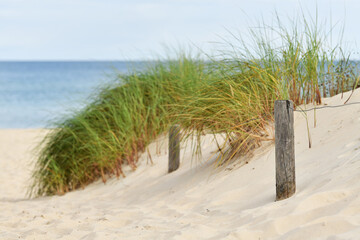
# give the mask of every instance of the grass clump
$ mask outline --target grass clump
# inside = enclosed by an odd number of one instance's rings
[[[185,56],[180,56],[176,61],[150,63],[145,71],[119,76],[114,86],[103,89],[87,107],[76,113],[70,118],[58,123],[57,127],[47,136],[40,151],[36,169],[33,175],[34,182],[31,188],[31,193],[36,196],[57,194],[61,194],[85,186],[97,179],[101,178],[106,182],[106,175],[114,175],[119,176],[123,175],[122,164],[129,164],[134,170],[139,155],[151,141],[166,130],[171,122],[175,119],[171,113],[177,112],[177,109],[172,109],[176,103],[198,92],[199,83],[210,78],[212,74],[204,74],[205,62],[198,60],[192,60]]]
[[[233,34],[236,42],[226,42],[231,51],[221,50],[221,58],[208,62],[181,53],[176,60],[160,61],[150,64],[145,70],[119,76],[113,86],[103,89],[87,107],[61,122],[57,126],[44,140],[33,176],[34,181],[30,191],[35,196],[61,194],[84,186],[100,178],[105,182],[107,176],[115,175],[119,177],[123,175],[122,166],[127,163],[135,170],[139,154],[160,134],[166,132],[170,124],[177,123],[184,129],[185,137],[196,135],[199,140],[204,132],[213,134],[222,133],[225,137],[225,144],[219,147],[220,154],[219,165],[230,159],[234,159],[237,155],[246,153],[258,146],[261,140],[267,139],[268,135],[266,130],[273,119],[273,111],[274,101],[278,99],[292,99],[296,106],[305,103],[321,104],[321,98],[356,88],[357,78],[355,67],[339,46],[332,47],[328,42],[329,33],[322,30],[317,21],[308,21],[303,17],[293,23],[293,27],[289,29],[283,26],[279,18],[276,26],[268,26],[263,23],[259,28],[249,30],[252,42],[247,42]]]
[[[290,29],[284,26],[281,19],[277,16],[275,27],[263,23],[249,31],[250,41],[246,41],[240,36],[232,35],[233,41],[227,40],[226,45],[227,49],[220,51],[220,60],[215,61],[212,67],[220,77],[212,82],[207,82],[198,94],[192,97],[191,104],[185,107],[185,112],[179,118],[187,132],[193,134],[201,134],[205,129],[212,133],[225,133],[226,139],[225,144],[219,148],[221,153],[218,163],[220,164],[241,154],[245,154],[259,145],[260,141],[268,138],[268,128],[273,119],[274,101],[280,99],[289,99],[293,101],[295,106],[311,103],[321,104],[322,97],[328,97],[346,91],[354,89],[357,85],[358,77],[355,64],[349,60],[350,56],[345,53],[340,44],[332,46],[329,40],[331,33],[322,29],[317,19],[300,18],[293,20]]]

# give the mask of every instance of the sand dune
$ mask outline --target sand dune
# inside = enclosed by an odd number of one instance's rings
[[[182,158],[180,170],[167,175],[167,145],[166,140],[151,144],[150,149],[152,154],[153,164],[149,163],[146,153],[142,156],[139,168],[134,172],[128,173],[125,179],[110,179],[105,185],[101,182],[97,182],[84,189],[61,196],[27,199],[25,195],[33,159],[29,149],[44,136],[47,130],[0,130],[0,167],[2,171],[0,175],[0,239],[208,239],[359,239],[360,232],[360,105],[352,105],[347,107],[322,109],[316,112],[317,128],[313,123],[313,112],[308,112],[308,117],[313,148],[308,149],[308,140],[305,117],[300,113],[295,112],[295,130],[297,191],[294,196],[286,200],[275,202],[275,187],[274,144],[265,142],[248,164],[232,164],[223,169],[214,169],[211,158],[216,148],[208,135],[204,138],[202,162],[191,160],[191,147],[182,146]],[[345,101],[348,92],[342,100],[340,95],[324,100],[327,105],[338,105]],[[349,102],[360,101],[360,91],[356,91]]]

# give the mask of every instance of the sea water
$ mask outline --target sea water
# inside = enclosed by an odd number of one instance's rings
[[[37,128],[52,127],[52,122],[69,114],[73,111],[84,107],[90,96],[96,94],[98,88],[114,81],[119,73],[125,73],[134,68],[141,69],[145,64],[141,62],[76,62],[14,62],[0,62],[0,128]]]

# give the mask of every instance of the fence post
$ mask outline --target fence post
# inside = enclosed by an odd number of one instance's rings
[[[274,107],[275,127],[275,140],[276,184],[276,200],[282,200],[290,197],[294,194],[296,190],[295,175],[295,157],[294,134],[294,123],[293,106],[293,102],[289,100],[277,100]]]
[[[174,125],[170,127],[169,134],[169,158],[168,169],[168,173],[170,173],[178,169],[180,161],[180,126],[178,125]]]

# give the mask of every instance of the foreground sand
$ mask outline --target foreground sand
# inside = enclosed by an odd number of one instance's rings
[[[184,149],[180,170],[167,175],[167,144],[154,143],[150,147],[154,164],[149,164],[146,154],[142,158],[141,163],[137,171],[128,174],[125,179],[110,179],[105,185],[100,182],[94,183],[85,189],[58,196],[26,200],[25,195],[32,164],[32,156],[29,149],[44,136],[47,130],[0,130],[0,239],[173,239],[359,239],[360,232],[360,104],[347,107],[317,110],[317,127],[313,128],[313,112],[308,115],[311,132],[312,148],[308,148],[305,118],[298,112],[295,116],[297,193],[292,198],[278,202],[274,201],[275,197],[274,146],[265,143],[257,152],[250,162],[241,167],[233,164],[220,171],[214,169],[211,160],[200,164],[191,160],[190,147]],[[203,159],[209,159],[216,146],[206,137],[203,146]],[[329,105],[341,104],[345,100],[338,96],[324,101]],[[350,102],[360,101],[360,92],[356,91]]]

